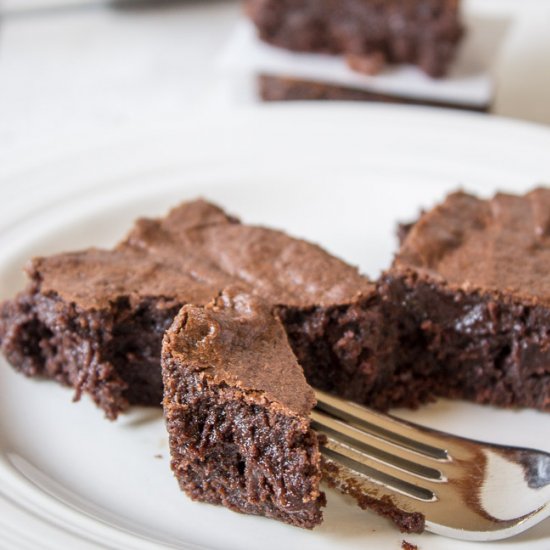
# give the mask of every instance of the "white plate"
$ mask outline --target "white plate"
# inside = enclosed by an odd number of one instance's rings
[[[218,202],[248,222],[268,224],[316,241],[373,276],[389,264],[395,245],[393,234],[396,221],[413,218],[421,207],[428,207],[459,185],[486,195],[498,189],[524,190],[550,178],[550,130],[482,116],[395,107],[335,105],[277,106],[222,115],[210,122],[196,118],[183,127],[152,131],[100,144],[54,146],[23,158],[4,159],[0,188],[0,297],[9,297],[25,283],[19,269],[29,256],[91,245],[110,245],[120,238],[137,215],[157,215],[179,201],[201,195]],[[87,399],[71,404],[71,391],[50,382],[30,380],[16,374],[3,362],[0,369],[0,548],[217,548],[221,549],[292,548],[321,550],[331,548],[399,549],[403,537],[425,549],[489,548],[480,544],[465,544],[431,535],[403,536],[382,519],[360,510],[330,490],[324,525],[310,532],[261,518],[242,516],[224,509],[192,502],[179,491],[170,471],[166,437],[159,411],[138,409],[111,424]],[[472,437],[504,443],[538,447],[550,451],[550,424],[546,415],[531,411],[516,412],[443,401],[415,412],[397,411],[407,418]],[[546,549],[550,546],[549,521],[508,542],[491,544],[491,548]]]

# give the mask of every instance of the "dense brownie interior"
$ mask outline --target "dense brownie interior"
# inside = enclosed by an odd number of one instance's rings
[[[443,283],[420,278],[416,272],[394,272],[389,273],[384,280],[384,288],[390,303],[400,303],[405,306],[411,330],[403,333],[411,345],[405,344],[414,359],[406,363],[420,401],[431,396],[456,398],[508,407],[531,407],[550,411],[550,312],[548,308],[510,300],[500,296],[475,292],[458,292]]]
[[[272,517],[300,527],[310,528],[321,522],[322,516],[320,509],[326,500],[319,488],[321,476],[319,448],[316,435],[310,428],[309,413],[314,403],[314,396],[289,346],[283,327],[273,314],[271,305],[238,290],[229,290],[205,307],[185,305],[165,336],[162,354],[163,375],[165,388],[164,407],[172,457],[172,468],[181,486],[192,498],[216,504],[222,504],[236,511]]]
[[[57,296],[32,292],[23,294],[12,302],[6,302],[1,309],[4,354],[9,362],[26,375],[47,377],[76,389],[75,399],[79,399],[82,393],[89,393],[110,418],[114,418],[118,412],[133,404],[159,406],[162,394],[162,384],[158,370],[161,338],[179,309],[174,307],[162,308],[157,301],[145,300],[133,307],[124,299],[117,300],[109,308],[98,311],[83,311],[76,304],[64,301]]]
[[[390,320],[378,297],[374,296],[343,307],[299,309],[279,308],[278,313],[286,329],[289,340],[309,383],[318,388],[384,411],[394,405],[404,405],[415,406],[420,398],[410,391],[410,373],[400,370],[395,359],[400,333],[396,318]]]
[[[389,0],[246,0],[245,5],[248,14],[256,26],[261,39],[276,46],[296,51],[319,52],[352,56],[355,65],[368,63],[375,56],[389,63],[415,63],[431,76],[443,76],[453,58],[457,46],[463,33],[460,17],[458,0],[417,0],[413,1]],[[365,63],[360,63],[361,56],[365,58]]]

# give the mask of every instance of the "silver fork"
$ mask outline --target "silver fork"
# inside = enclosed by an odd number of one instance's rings
[[[313,429],[323,435],[321,445],[325,475],[336,488],[344,492],[360,493],[389,504],[405,514],[420,514],[424,517],[426,530],[449,537],[465,540],[489,541],[513,536],[535,525],[550,515],[550,454],[535,450],[502,446],[471,440],[430,429],[391,417],[316,390],[317,405],[311,416]]]

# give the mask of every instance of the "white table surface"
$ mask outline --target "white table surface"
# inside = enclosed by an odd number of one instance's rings
[[[122,131],[137,132],[165,121],[185,123],[187,114],[202,109],[208,117],[217,108],[237,108],[219,101],[216,94],[219,77],[216,61],[240,14],[240,6],[236,0],[200,0],[143,4],[128,2],[120,7],[88,0],[79,7],[30,9],[48,4],[76,3],[80,0],[4,0],[2,22],[0,29],[0,160],[26,150],[32,151],[54,142],[73,145],[85,136],[87,140]],[[496,114],[543,123],[550,125],[550,0],[467,0],[467,11],[509,18],[512,24],[497,66],[498,87],[494,110]]]

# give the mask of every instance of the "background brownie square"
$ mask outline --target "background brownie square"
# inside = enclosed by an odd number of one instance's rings
[[[350,57],[356,66],[363,56],[367,61],[376,56],[389,63],[408,63],[417,65],[430,76],[439,77],[445,74],[452,60],[463,32],[460,16],[458,0],[275,0],[246,0],[245,5],[247,13],[256,26],[260,38],[273,45],[295,51],[328,53]]]
[[[540,188],[522,196],[500,193],[487,201],[462,192],[452,194],[439,206],[423,214],[415,224],[404,228],[402,244],[392,267],[382,279],[381,288],[389,315],[400,315],[402,357],[397,361],[411,372],[413,392],[418,385],[423,393],[509,407],[531,407],[550,411],[550,190]]]

